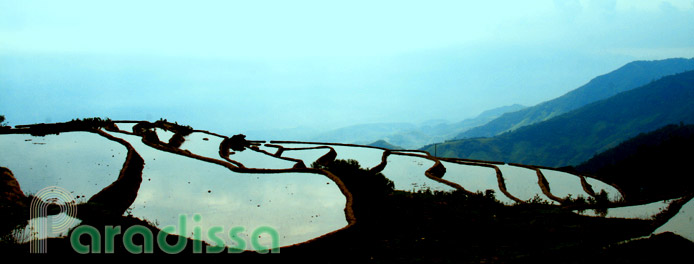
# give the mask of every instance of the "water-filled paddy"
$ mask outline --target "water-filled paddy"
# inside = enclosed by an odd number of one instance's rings
[[[321,148],[319,149],[313,149],[291,150],[284,150],[281,156],[291,158],[298,159],[303,161],[305,165],[310,167],[316,160],[325,155],[330,151],[326,148]]]
[[[516,202],[509,198],[500,190],[495,169],[490,167],[458,164],[453,162],[441,161],[446,168],[446,173],[442,178],[458,184],[470,192],[479,192],[483,193],[487,190],[493,190],[495,194],[496,199],[505,204],[513,204]]]
[[[131,123],[119,122],[115,122],[115,123],[119,129],[119,130],[132,133],[133,131],[132,127],[133,128],[137,123]]]
[[[345,212],[346,198],[335,183],[321,174],[305,173],[250,174],[232,172],[225,167],[154,149],[143,144],[138,137],[115,133],[115,136],[123,138],[132,144],[145,160],[142,183],[137,198],[132,206],[131,215],[153,222],[160,227],[178,224],[178,216],[184,213],[188,222],[200,226],[202,230],[208,230],[212,227],[221,226],[226,233],[233,227],[244,227],[249,234],[259,226],[271,226],[279,232],[281,246],[302,242],[347,226]],[[220,236],[229,245],[233,245],[229,237]],[[195,221],[192,217],[198,213],[203,221]],[[210,241],[206,234],[202,235],[203,240]]]
[[[70,230],[82,223],[82,220],[69,216],[66,213],[62,212],[55,215],[50,215],[43,217],[31,218],[23,228],[14,233],[14,236],[17,241],[21,243],[28,243],[33,240],[34,241],[40,239],[64,237],[68,237]],[[59,227],[63,230],[55,230],[52,228],[55,223],[68,223],[70,224]],[[48,230],[43,228],[52,227]]]
[[[596,194],[602,192],[600,191],[604,191],[607,193],[609,201],[620,201],[622,198],[622,196],[618,189],[608,184],[593,178],[587,177],[585,177],[587,182],[591,187]]]
[[[164,143],[168,143],[170,139],[174,136],[175,133],[174,132],[159,128],[155,128],[154,130],[156,133],[160,141]]]
[[[538,181],[538,177],[535,170],[506,164],[504,165],[497,165],[501,171],[504,179],[506,188],[509,193],[519,199],[526,201],[533,199],[537,196],[544,202],[548,202],[553,204],[557,204],[557,202],[550,199],[543,193]]]
[[[563,199],[569,197],[574,198],[581,197],[585,198],[589,198],[590,196],[583,188],[580,177],[569,173],[554,170],[546,169],[540,169],[542,173],[547,181],[549,185],[550,191],[553,195]]]
[[[360,147],[342,146],[331,146],[337,153],[337,159],[353,159],[358,161],[362,168],[373,168],[381,163],[384,150],[373,148]]]
[[[277,153],[278,149],[279,148],[267,146],[267,144],[262,144],[258,146],[258,149],[264,151],[269,152],[267,153],[273,154],[273,155]]]
[[[285,169],[292,168],[297,162],[281,159],[261,152],[250,149],[247,149],[243,151],[236,151],[229,155],[229,159],[236,161],[242,164],[248,168],[255,168],[278,169]]]
[[[654,231],[654,234],[664,233],[669,231],[679,235],[689,240],[694,242],[694,199],[691,199],[690,201],[683,205],[679,212],[667,222],[663,225]]]
[[[673,200],[666,200],[646,204],[611,208],[607,209],[607,214],[603,217],[614,218],[628,218],[650,220],[655,216],[660,213],[668,207]],[[590,216],[600,216],[593,210],[585,210],[579,214]]]
[[[285,147],[286,148],[307,148],[321,146],[328,146],[334,149],[337,153],[336,159],[341,159],[346,160],[350,159],[355,160],[359,163],[361,167],[366,169],[375,167],[381,163],[384,150],[381,149],[365,147],[334,145],[306,144],[307,143],[283,143],[277,144]],[[310,163],[305,165],[310,166]]]
[[[188,150],[192,153],[198,155],[210,158],[221,160],[222,158],[220,157],[219,150],[220,145],[224,138],[217,136],[201,132],[194,132],[184,137],[185,141],[179,148],[184,150]]]
[[[282,169],[292,168],[297,163],[292,161],[277,158],[271,155],[250,149],[246,149],[242,151],[230,151],[229,159],[239,162],[248,168]],[[219,149],[220,145],[224,139],[218,136],[209,134],[202,132],[194,132],[185,137],[185,142],[181,145],[180,149],[190,150],[191,153],[210,158],[221,160],[222,158],[219,154]]]
[[[425,174],[426,170],[430,169],[435,163],[435,162],[422,157],[418,157],[402,155],[397,155],[393,154],[388,156],[387,160],[387,164],[385,168],[381,173],[391,180],[393,181],[396,190],[410,191],[430,190],[435,191],[454,191],[455,188],[428,178]]]
[[[43,137],[38,137],[22,134],[12,134],[0,135],[0,148],[10,154],[0,155],[0,166],[6,167],[12,171],[20,186],[25,194],[34,194],[47,186],[57,186],[69,190],[75,198],[79,197],[86,200],[116,180],[125,161],[127,153],[125,146],[94,133],[84,132],[64,132],[59,135],[47,135]]]

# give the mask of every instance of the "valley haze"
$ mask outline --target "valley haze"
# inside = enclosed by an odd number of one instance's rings
[[[330,4],[319,1],[259,1],[251,3],[216,1],[187,4],[158,1],[139,2],[97,3],[90,1],[0,1],[0,111],[11,125],[68,121],[72,119],[98,116],[121,120],[156,120],[163,118],[228,134],[244,133],[256,138],[288,139],[320,135],[338,129],[362,124],[389,123],[421,125],[431,120],[452,124],[475,117],[487,110],[516,104],[532,106],[560,96],[601,75],[634,61],[694,57],[694,5],[689,1],[486,1],[482,2],[432,1],[425,3],[389,1]]]
[[[34,232],[29,211],[38,203],[46,213],[57,213],[56,204],[37,195],[46,185],[69,187],[77,197],[77,211],[65,214],[81,221],[78,225],[105,228],[136,226],[159,232],[191,215],[198,224],[254,230],[261,225],[277,231],[269,235],[285,257],[310,255],[322,263],[337,262],[579,263],[672,262],[689,258],[694,249],[694,178],[689,171],[694,135],[694,0],[506,0],[472,1],[439,0],[327,1],[316,0],[194,1],[0,0],[0,171],[0,232],[0,252],[10,255],[32,254],[25,242]],[[42,238],[58,256],[78,254],[69,244],[87,237]],[[192,255],[205,238],[181,228],[180,244]],[[252,260],[269,255],[246,251],[236,256]],[[116,243],[118,254],[137,253]],[[230,246],[239,240],[215,244]]]

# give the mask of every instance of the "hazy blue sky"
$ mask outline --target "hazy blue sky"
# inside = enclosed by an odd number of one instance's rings
[[[102,116],[117,119],[157,119],[161,117],[196,127],[229,133],[261,129],[273,129],[305,126],[325,129],[358,123],[381,122],[419,122],[431,119],[458,121],[495,107],[517,103],[531,105],[559,96],[630,61],[694,56],[694,1],[613,0],[535,1],[196,1],[0,1],[0,114],[5,114],[11,124],[66,121],[76,117]]]

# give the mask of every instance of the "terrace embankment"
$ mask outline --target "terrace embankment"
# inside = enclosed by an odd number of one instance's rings
[[[663,211],[655,216],[652,225],[654,230],[668,222],[672,218],[679,213],[683,206],[694,198],[694,192],[685,196],[670,203],[670,205]]]
[[[385,149],[383,153],[381,158],[381,162],[376,166],[370,169],[371,174],[372,173],[379,173],[383,171],[387,165],[387,159],[390,154],[391,156],[392,151],[388,149]]]
[[[510,193],[506,187],[505,179],[501,170],[497,165],[502,165],[506,164],[502,162],[486,161],[482,161],[466,159],[448,158],[440,158],[443,160],[459,164],[465,165],[485,167],[491,168],[495,170],[497,181],[498,187],[501,192],[508,198],[518,203],[523,203],[527,202],[516,197]]]
[[[283,248],[283,254],[296,252],[309,254],[338,253],[329,260],[357,259],[361,262],[398,259],[405,261],[421,258],[434,262],[444,260],[461,260],[473,263],[539,260],[565,262],[576,256],[582,256],[586,250],[599,250],[606,245],[645,233],[646,221],[627,219],[608,219],[583,217],[557,207],[527,205],[523,206],[502,206],[486,196],[459,195],[463,192],[416,193],[397,191],[388,195],[375,215],[359,215],[359,222],[371,222],[367,225],[356,226],[352,193],[338,176],[326,170],[310,168],[263,169],[245,167],[240,163],[220,158],[230,149],[220,146],[219,157],[205,157],[180,148],[170,140],[166,143],[144,131],[139,134],[144,144],[155,149],[223,166],[232,171],[242,173],[276,173],[295,172],[321,174],[335,182],[346,198],[345,213],[348,225],[343,228],[314,239]],[[369,172],[378,172],[384,168],[390,155],[405,155],[430,160],[435,163],[425,171],[425,177],[455,187],[455,183],[444,180],[447,169],[440,160],[445,160],[465,165],[488,167],[495,170],[498,187],[507,197],[519,203],[525,202],[511,195],[506,189],[504,176],[498,165],[503,163],[440,158],[414,153],[400,153],[384,150],[380,163]],[[127,179],[143,164],[141,156],[130,155],[132,147],[126,146],[129,154],[117,180],[102,191],[105,196],[124,186],[115,183]],[[334,148],[322,146],[331,150],[320,158],[325,162],[334,161],[337,155]],[[541,173],[537,173],[538,183],[551,193],[546,178]],[[117,133],[109,133],[99,130],[95,132],[112,140],[118,141]],[[278,148],[278,153],[258,152],[275,157],[282,156],[282,148]],[[680,209],[675,205],[671,209],[673,215]],[[489,186],[493,184],[493,176],[489,173]],[[687,200],[683,200],[679,201],[680,208]],[[580,182],[588,185],[584,177]],[[97,200],[100,193],[91,198]],[[427,252],[428,256],[422,256],[422,252]],[[538,172],[538,166],[531,166]]]
[[[505,181],[503,174],[498,166],[491,164],[479,164],[479,163],[476,165],[480,166],[484,166],[494,168],[496,172],[499,188],[506,197],[513,200],[518,203],[524,203],[526,202],[516,197],[509,192],[506,186]]]
[[[135,200],[142,180],[142,174],[144,167],[144,160],[128,142],[122,139],[113,136],[98,129],[96,133],[108,139],[119,143],[126,147],[128,151],[126,158],[117,180],[89,199],[87,205],[91,208],[110,215],[117,216],[122,215]],[[83,218],[91,217],[81,212],[85,210],[80,210],[80,217]],[[87,213],[92,212],[89,209]]]
[[[350,146],[357,146],[349,144],[327,143],[305,142],[295,141],[271,141],[271,144],[265,145],[267,146],[280,147],[276,155],[281,155],[286,150],[299,150],[318,149],[325,148],[329,149],[329,152],[317,159],[315,162],[320,165],[326,165],[333,161],[337,158],[338,153],[329,145]],[[297,144],[309,144],[322,145],[320,146],[300,148],[287,148],[278,144],[284,144],[282,143]]]
[[[42,136],[50,134],[58,134],[64,132],[70,132],[81,131],[94,133],[123,145],[129,151],[124,162],[117,179],[112,183],[91,197],[86,204],[80,204],[78,212],[80,218],[98,217],[102,217],[107,215],[116,216],[122,215],[133,202],[137,195],[142,178],[142,173],[144,166],[144,161],[128,142],[104,132],[102,129],[106,129],[112,131],[119,131],[118,127],[110,121],[99,119],[89,119],[85,120],[74,120],[66,123],[50,124],[41,124],[22,126],[17,126],[19,128],[2,131],[11,134],[30,134],[36,136]]]
[[[616,189],[621,197],[624,197],[624,199],[615,204],[619,204],[620,206],[627,205],[626,200],[626,195],[623,191],[618,185],[611,183],[604,182],[591,175],[583,174],[571,169],[565,167],[561,168],[555,168],[543,166],[533,165],[533,167],[540,169],[544,169],[555,170],[573,175],[579,177],[582,187],[586,193],[593,197],[598,197],[599,193],[600,192],[596,192],[592,185],[588,181],[589,178],[602,182],[606,184],[611,187]]]
[[[404,153],[400,151],[393,151],[390,155],[397,155],[414,157],[427,159],[432,161],[435,163],[430,168],[425,171],[424,175],[428,178],[437,182],[445,184],[463,192],[467,194],[475,194],[462,186],[456,183],[443,179],[446,172],[446,169],[442,162],[437,158],[428,154],[427,152],[423,152],[424,155],[418,154],[408,153]]]
[[[273,157],[284,160],[290,161],[295,163],[296,164],[292,167],[295,168],[306,168],[306,166],[302,160],[298,159],[291,158],[287,157],[282,157],[280,154],[279,156],[275,154],[270,153],[264,150],[259,149],[255,148],[250,148],[254,151]]]
[[[323,149],[328,149],[328,152],[320,157],[314,161],[321,165],[325,165],[331,162],[336,159],[337,153],[332,147],[326,146],[307,147],[295,148],[288,148],[281,145],[274,144],[270,143],[264,145],[268,147],[273,147],[278,149],[275,154],[271,154],[267,152],[263,151],[265,153],[271,156],[288,160],[293,161],[300,162],[305,165],[304,161],[297,159],[282,156],[286,150],[292,151],[308,150]]]
[[[564,203],[566,199],[563,199],[552,194],[550,188],[549,183],[544,175],[538,167],[534,166],[514,163],[509,163],[509,165],[526,168],[535,171],[537,175],[538,179],[538,185],[541,189],[544,195],[551,199],[560,203]]]
[[[447,185],[470,194],[472,193],[460,185],[444,179],[446,169],[441,160],[467,165],[481,166],[493,168],[496,172],[499,189],[504,195],[515,202],[522,203],[526,202],[516,197],[510,193],[506,187],[504,176],[500,169],[497,165],[505,165],[505,162],[452,158],[441,158],[430,155],[428,152],[419,150],[409,151],[411,150],[390,150],[378,147],[353,144],[316,142],[290,141],[272,141],[273,144],[291,143],[294,144],[308,144],[324,146],[331,146],[329,145],[363,148],[372,148],[384,151],[380,164],[373,168],[376,171],[380,171],[387,163],[387,157],[394,154],[428,159],[434,162],[434,165],[425,172],[425,176],[430,179]],[[552,200],[562,203],[565,200],[552,194],[547,180],[542,173],[539,166],[526,165],[520,164],[508,164],[513,166],[517,166],[533,170],[537,176],[537,183],[543,194]],[[582,187],[588,194],[594,194],[590,186],[582,175],[576,175],[581,179]],[[416,151],[422,153],[411,153]],[[281,148],[278,152],[282,152]]]
[[[430,155],[427,151],[413,150],[392,150],[380,147],[359,145],[355,144],[337,143],[312,142],[292,141],[271,141],[272,145],[266,145],[280,148],[277,153],[281,154],[285,149],[299,150],[300,149],[330,148],[330,152],[317,160],[318,163],[324,165],[333,160],[337,157],[337,153],[330,145],[338,146],[375,149],[383,151],[381,158],[381,162],[377,165],[369,169],[371,173],[378,173],[384,170],[387,165],[387,160],[390,155],[397,155],[408,156],[427,159],[433,161],[434,165],[425,171],[424,175],[428,178],[437,182],[442,183],[467,193],[473,194],[460,185],[441,178],[445,175],[446,168],[439,159]],[[304,144],[317,145],[319,146],[308,148],[284,148],[283,146],[275,144],[284,144]]]
[[[346,202],[344,210],[346,219],[348,223],[345,227],[326,234],[322,236],[330,236],[334,233],[344,230],[355,224],[357,220],[354,215],[353,208],[353,200],[352,195],[340,178],[328,171],[319,169],[309,168],[268,169],[239,167],[229,162],[208,157],[201,156],[190,152],[190,151],[178,149],[154,139],[154,137],[147,137],[146,133],[153,133],[153,131],[149,132],[143,131],[141,134],[143,143],[148,146],[158,150],[183,156],[215,164],[220,165],[232,171],[240,173],[268,174],[281,173],[290,173],[294,172],[320,174],[332,180],[338,187],[346,199]],[[220,143],[220,155],[229,150]]]

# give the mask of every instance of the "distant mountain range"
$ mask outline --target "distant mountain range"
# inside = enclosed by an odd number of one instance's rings
[[[562,114],[548,112],[547,116],[556,115],[531,125],[523,126],[496,136],[487,138],[475,138],[456,140],[436,145],[438,156],[503,161],[557,167],[580,164],[593,156],[643,132],[649,132],[669,124],[676,124],[682,122],[687,124],[694,123],[694,70],[664,77],[637,88],[625,91],[605,99],[593,102],[572,111]],[[663,73],[661,67],[670,68],[668,63],[683,65],[694,64],[694,59],[674,59],[661,61],[631,63],[620,69],[649,69]],[[610,79],[611,87],[629,87],[625,83],[635,83],[635,78],[643,81],[644,77],[623,76],[624,81],[620,81],[618,77],[625,71],[617,71],[612,74],[597,78],[603,81]],[[567,98],[583,98],[590,84],[568,94],[561,99],[570,102]],[[434,144],[421,148],[434,154]],[[629,70],[638,75],[644,75],[649,71]],[[554,100],[543,105],[558,104],[561,100]],[[614,93],[620,89],[613,89],[602,96]],[[561,109],[570,109],[578,104],[572,104]],[[599,81],[593,80],[593,85]]]
[[[384,123],[360,124],[341,128],[322,133],[307,139],[309,141],[359,144],[367,145],[379,141],[408,149],[418,149],[425,145],[446,140],[452,138],[456,135],[468,129],[482,125],[500,116],[505,113],[517,111],[526,107],[515,103],[514,105],[504,106],[485,111],[480,114],[476,117],[453,123],[442,120],[433,120],[419,124],[407,123]]]
[[[427,145],[454,139],[463,139],[479,137],[491,137],[526,126],[545,121],[577,109],[586,105],[644,85],[668,75],[694,70],[694,59],[675,58],[666,60],[648,61],[637,61],[629,63],[609,73],[597,77],[586,84],[558,98],[529,107],[516,104],[492,109],[484,112],[476,117],[453,123],[442,120],[433,120],[419,124],[409,123],[383,123],[361,124],[345,127],[313,135],[306,135],[301,140],[320,142],[329,142],[348,143],[369,145],[374,144],[398,148],[415,149]]]
[[[637,61],[629,63],[618,69],[609,73],[595,78],[586,84],[555,99],[514,112],[507,113],[483,125],[468,130],[459,134],[454,138],[459,139],[479,137],[490,137],[525,126],[550,119],[593,102],[611,97],[619,93],[639,87],[664,76],[680,73],[685,71],[694,70],[694,59],[674,58],[665,60],[651,61]]]

